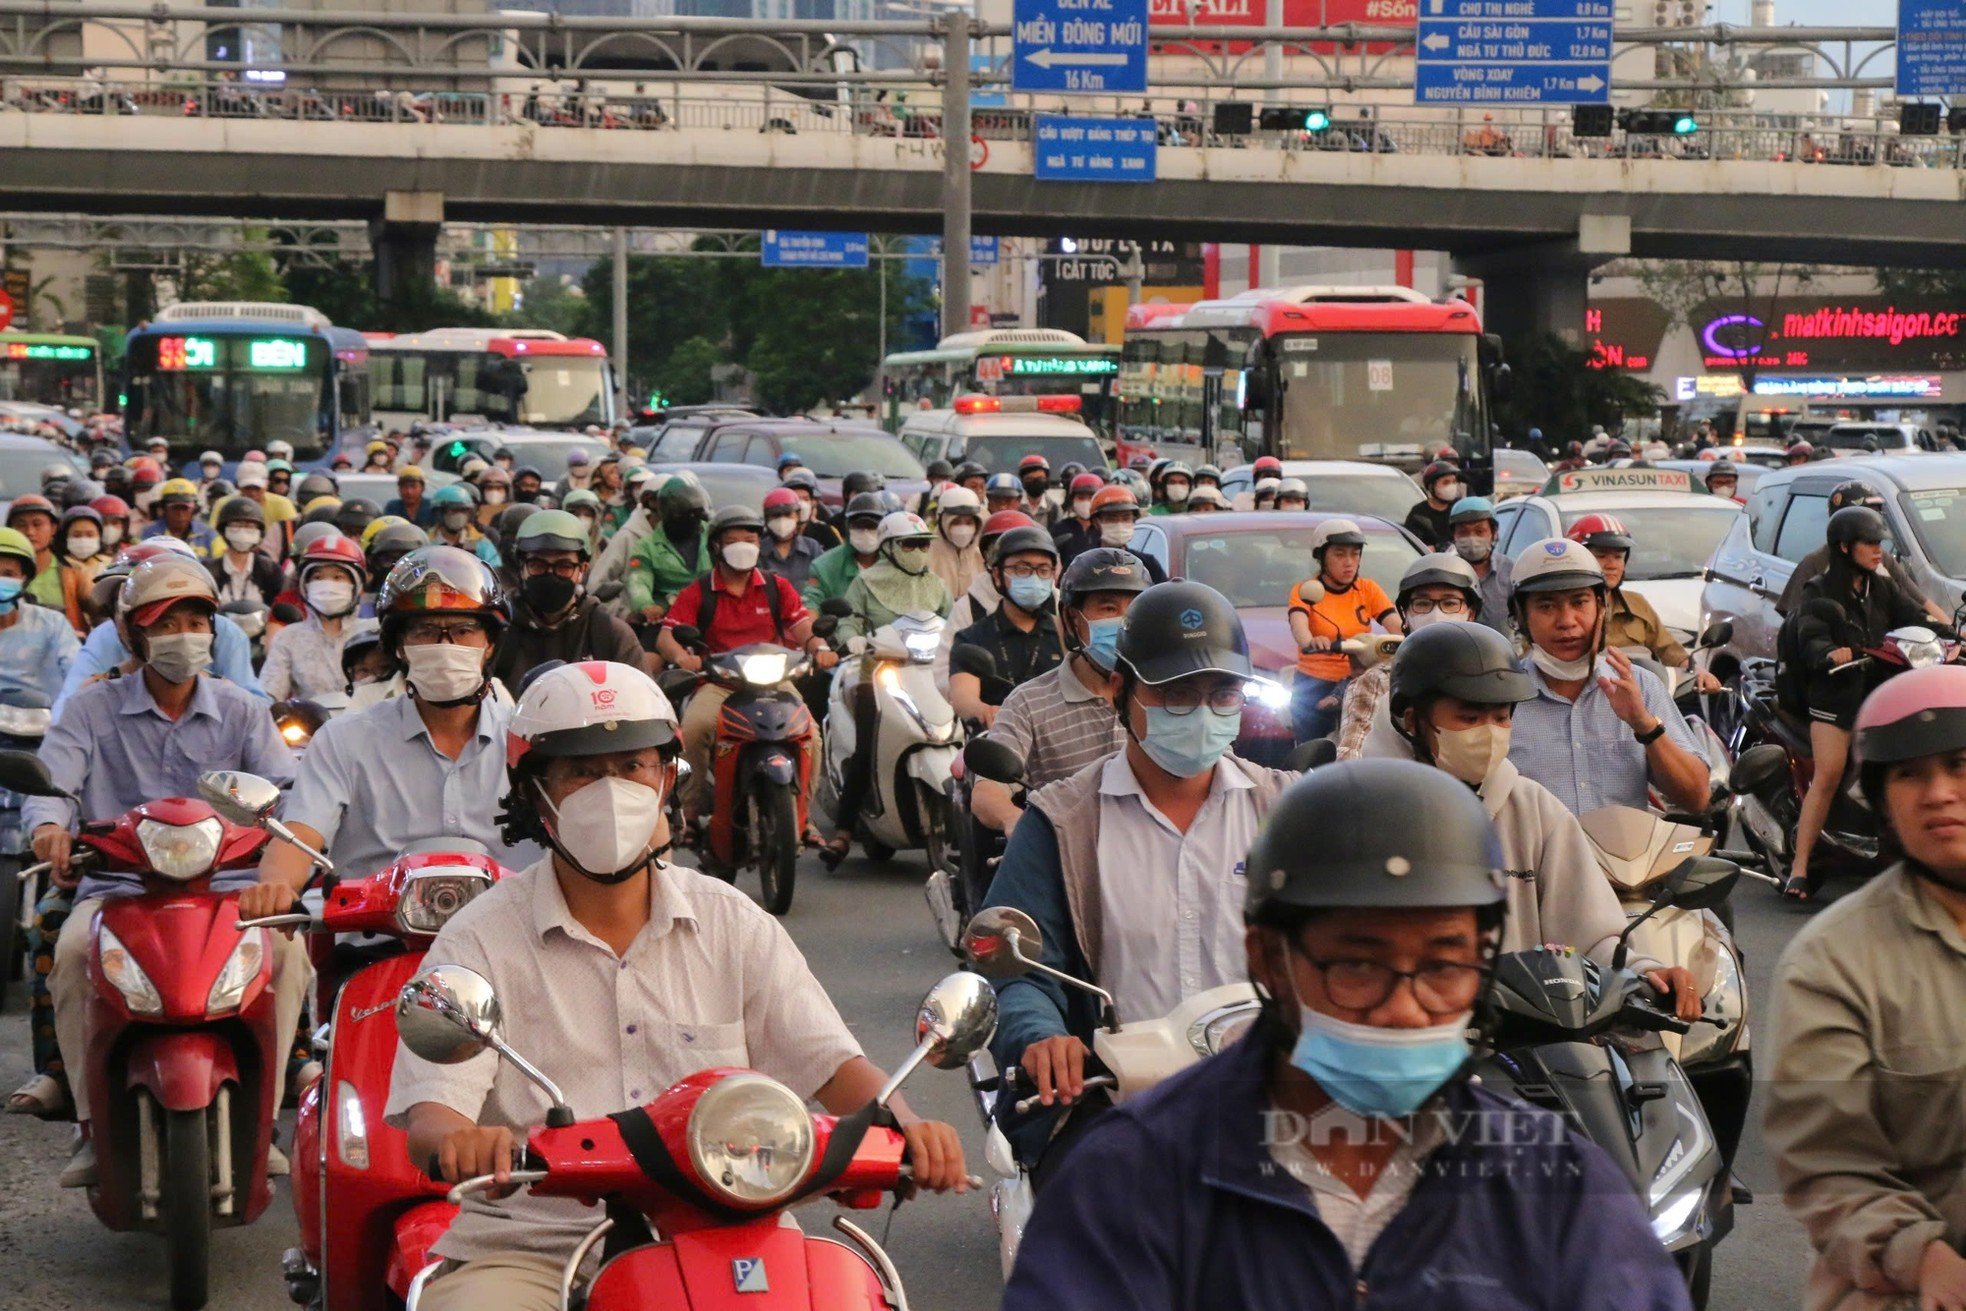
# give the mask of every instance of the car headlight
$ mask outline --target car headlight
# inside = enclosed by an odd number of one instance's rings
[[[783,1200],[803,1182],[814,1160],[815,1140],[811,1119],[800,1099],[786,1087],[762,1075],[750,1073],[727,1077],[703,1093],[691,1113],[685,1133],[691,1160],[704,1185],[734,1205],[762,1208]]]
[[[788,665],[788,656],[782,652],[764,652],[739,657],[737,661],[742,678],[748,683],[760,686],[774,686],[784,680]]]
[[[223,824],[215,817],[209,817],[189,825],[169,825],[153,819],[140,820],[136,827],[136,834],[150,864],[161,876],[180,881],[187,881],[209,872],[216,858],[223,833]]]
[[[460,909],[479,894],[491,886],[492,878],[483,871],[468,866],[427,869],[412,874],[398,902],[397,919],[400,928],[406,933],[435,934]]]
[[[912,662],[918,664],[932,664],[940,647],[940,634],[932,632],[903,633],[903,644]]]
[[[366,1114],[359,1092],[353,1084],[345,1080],[339,1080],[335,1090],[336,1134],[336,1150],[340,1160],[350,1168],[366,1170],[370,1163]]]
[[[246,989],[258,975],[265,958],[265,930],[248,930],[231,952],[209,991],[206,1003],[207,1014],[227,1013],[238,1009],[242,1003]]]
[[[1271,710],[1281,710],[1288,707],[1291,701],[1291,690],[1281,682],[1264,679],[1248,681],[1244,686],[1245,695],[1248,700]]]
[[[118,990],[133,1013],[158,1016],[164,1010],[161,997],[154,985],[111,929],[105,924],[98,924],[98,960],[103,976]]]

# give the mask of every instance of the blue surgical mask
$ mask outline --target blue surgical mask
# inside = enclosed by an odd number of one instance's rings
[[[0,614],[11,613],[15,608],[17,602],[25,587],[25,581],[17,578],[0,578]]]
[[[1311,1077],[1337,1102],[1355,1115],[1394,1118],[1412,1114],[1458,1072],[1471,1055],[1465,1016],[1449,1024],[1415,1028],[1393,1028],[1351,1024],[1299,1004],[1301,1031],[1291,1055],[1291,1064]]]
[[[1011,601],[1027,612],[1036,612],[1051,598],[1053,585],[1051,580],[1034,576],[1025,577],[1011,576],[1008,581],[1008,596]]]
[[[1211,770],[1234,742],[1240,732],[1241,720],[1240,714],[1220,715],[1204,705],[1185,715],[1176,715],[1166,707],[1146,705],[1147,732],[1140,744],[1151,759],[1164,770],[1178,777],[1191,778]]]
[[[1087,636],[1083,647],[1086,657],[1101,669],[1110,672],[1117,667],[1117,641],[1123,622],[1123,617],[1108,618],[1087,620]]]

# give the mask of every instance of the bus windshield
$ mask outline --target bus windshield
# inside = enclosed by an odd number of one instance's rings
[[[614,399],[606,360],[597,356],[547,355],[516,361],[490,351],[406,350],[378,346],[368,354],[375,410],[395,421],[406,422],[421,418],[448,422],[460,416],[479,416],[492,423],[566,427],[611,423]]]
[[[321,456],[332,427],[335,398],[333,354],[325,341],[315,338],[213,335],[179,336],[147,334],[133,335],[128,352],[128,435],[133,443],[160,434],[170,441],[174,455],[216,448],[228,460],[275,439],[292,443],[297,460]]]
[[[16,339],[0,334],[0,400],[29,402],[64,407],[93,408],[101,404],[99,351],[93,342],[58,339]]]
[[[1286,334],[1275,339],[1278,384],[1282,392],[1282,420],[1278,454],[1283,459],[1371,459],[1417,462],[1425,450],[1445,444],[1464,448],[1471,439],[1486,439],[1486,416],[1482,413],[1476,338],[1469,334],[1387,333]]]

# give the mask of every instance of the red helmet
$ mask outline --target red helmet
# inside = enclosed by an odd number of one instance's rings
[[[1105,484],[1104,480],[1100,475],[1092,473],[1083,473],[1074,477],[1070,486],[1070,494],[1074,497],[1081,493],[1087,493],[1096,494]]]
[[[1591,550],[1618,550],[1628,553],[1634,548],[1634,540],[1620,520],[1608,514],[1592,513],[1582,516],[1572,524],[1565,536]]]
[[[775,512],[796,512],[801,503],[799,496],[789,487],[782,486],[774,488],[764,496],[761,509],[768,518]]]
[[[1283,469],[1282,462],[1278,457],[1266,455],[1255,459],[1253,466],[1253,475],[1257,480],[1266,477],[1282,477]]]
[[[1139,504],[1137,499],[1129,488],[1118,484],[1111,484],[1103,487],[1093,495],[1092,513],[1095,518],[1102,513],[1116,509],[1124,509],[1137,514],[1139,510]]]
[[[1786,450],[1786,456],[1792,459],[1798,457],[1808,458],[1814,455],[1814,447],[1808,441],[1797,441],[1789,446]]]
[[[1013,528],[1027,526],[1035,526],[1035,521],[1028,515],[1020,511],[1004,510],[990,515],[984,524],[980,536],[985,539],[993,538]]]
[[[154,458],[147,456],[138,456],[129,461],[132,486],[139,489],[161,483],[164,478],[163,470]]]
[[[1017,471],[1021,474],[1035,470],[1050,471],[1050,466],[1046,456],[1034,453],[1026,455],[1020,459]]]
[[[118,496],[106,494],[95,498],[89,502],[90,507],[96,510],[103,519],[127,519],[130,513],[128,505]]]
[[[304,584],[313,569],[323,566],[335,566],[350,571],[355,579],[358,590],[367,586],[367,560],[359,544],[354,540],[343,535],[335,534],[322,536],[306,546],[298,558],[297,581]]]
[[[1966,666],[1940,664],[1904,672],[1883,683],[1864,700],[1857,717],[1853,744],[1863,790],[1873,809],[1881,809],[1884,765],[1966,749]]]

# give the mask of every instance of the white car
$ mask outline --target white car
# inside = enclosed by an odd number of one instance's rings
[[[1283,477],[1302,479],[1309,490],[1309,510],[1330,513],[1371,515],[1399,525],[1422,496],[1417,484],[1403,472],[1390,466],[1362,461],[1318,460],[1282,460]],[[1224,472],[1220,488],[1233,504],[1241,504],[1237,498],[1253,491],[1253,465],[1241,465]]]

